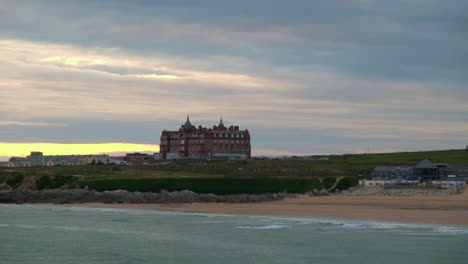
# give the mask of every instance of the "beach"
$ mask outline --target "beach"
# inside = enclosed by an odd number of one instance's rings
[[[424,196],[420,195],[396,197],[382,196],[322,196],[318,197],[303,195],[293,198],[287,198],[281,201],[254,203],[180,203],[158,204],[108,204],[100,203],[68,204],[64,206],[72,206],[106,208],[120,208],[154,210],[158,210],[178,212],[249,215],[319,218],[398,222],[461,225],[468,225],[468,194],[466,190],[460,194],[444,196]]]

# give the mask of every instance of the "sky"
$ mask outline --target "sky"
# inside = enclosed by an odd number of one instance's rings
[[[468,4],[463,0],[440,1],[436,0],[355,0],[306,0],[168,1],[134,1],[2,0],[0,7],[0,143],[109,143],[114,142],[158,145],[162,129],[176,130],[189,114],[193,125],[211,126],[217,124],[221,115],[225,124],[250,129],[253,155],[289,155],[384,152],[465,148],[468,143]],[[0,156],[10,156],[4,145],[0,145]]]

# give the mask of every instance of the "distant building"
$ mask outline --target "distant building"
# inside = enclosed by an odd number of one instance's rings
[[[139,161],[153,159],[154,157],[154,155],[150,155],[150,154],[135,152],[137,153],[127,153],[125,157],[123,157],[123,160],[128,161]]]
[[[400,186],[414,187],[418,186],[419,181],[401,181],[383,180],[359,180],[359,186],[364,187],[381,187],[398,184]]]
[[[238,160],[249,159],[251,155],[250,135],[248,130],[240,130],[238,126],[225,127],[222,118],[217,126],[211,128],[207,128],[200,126],[196,127],[191,124],[188,115],[186,122],[176,131],[168,131],[164,130],[161,135],[160,154],[162,159],[196,158],[211,159],[231,159]]]
[[[31,158],[33,156],[43,156],[43,152],[34,151],[30,153]]]
[[[382,179],[395,178],[405,178],[412,175],[413,173],[413,166],[377,166],[372,172],[372,176],[375,177]]]
[[[390,179],[425,180],[423,179],[434,180],[446,179],[455,180],[459,180],[468,179],[468,166],[454,166],[446,164],[434,164],[426,159],[414,166],[377,166],[372,172],[372,177],[375,179],[381,179],[383,180]]]
[[[9,161],[6,166],[9,167],[23,167],[46,166],[69,165],[75,165],[98,164],[107,164],[111,163],[111,158],[107,155],[54,155],[46,156],[41,152],[31,152],[31,155],[26,157],[12,157]]]
[[[445,189],[459,187],[466,185],[465,181],[438,180],[426,181],[421,182],[416,180],[397,180],[399,181],[393,180],[359,180],[359,186],[364,187],[374,187],[397,188],[403,188],[426,187],[436,187]]]

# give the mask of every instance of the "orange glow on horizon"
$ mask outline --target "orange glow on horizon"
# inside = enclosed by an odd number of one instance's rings
[[[7,157],[11,157],[16,156],[21,157],[28,156],[31,151],[39,151],[44,153],[44,155],[78,155],[101,154],[111,154],[117,152],[159,152],[159,145],[131,143],[10,143],[0,142],[0,156]]]

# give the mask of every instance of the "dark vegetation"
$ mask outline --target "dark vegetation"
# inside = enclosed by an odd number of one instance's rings
[[[84,185],[93,190],[102,191],[117,190],[121,189],[129,191],[152,192],[160,192],[161,190],[174,191],[190,190],[197,193],[211,193],[221,195],[246,193],[247,194],[274,193],[284,192],[291,193],[304,193],[322,188],[320,181],[316,178],[300,179],[302,178],[153,178],[151,179],[118,179],[96,180],[85,182]]]
[[[337,181],[338,180],[334,177],[326,177],[322,179],[322,183],[323,187],[325,190],[329,190],[334,186]]]
[[[55,189],[59,188],[76,180],[76,178],[72,176],[57,176],[52,178],[48,176],[43,176],[37,180],[36,183],[36,187],[38,190],[49,189]]]
[[[0,184],[6,184],[12,188],[14,189],[20,186],[24,178],[24,173],[20,171],[1,171],[0,169]]]
[[[6,179],[5,183],[7,184],[14,189],[20,186],[24,178],[24,175],[21,173],[15,173]]]
[[[338,182],[335,187],[336,190],[345,190],[351,187],[357,186],[359,182],[360,177],[346,177],[344,178],[343,178],[339,181]]]

